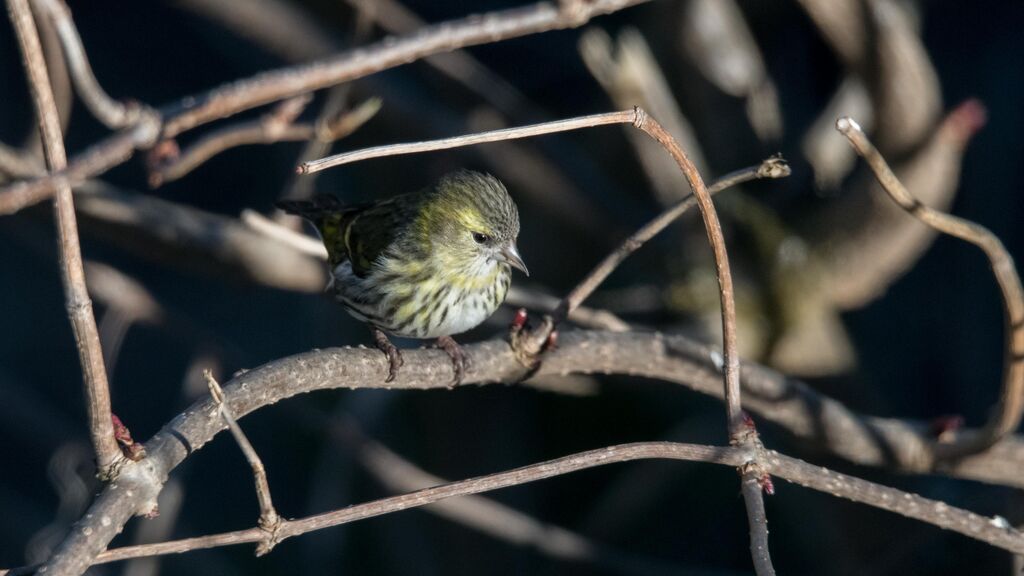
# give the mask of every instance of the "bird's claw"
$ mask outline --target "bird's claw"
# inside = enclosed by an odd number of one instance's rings
[[[372,326],[371,331],[374,338],[375,346],[384,353],[389,362],[389,366],[388,375],[385,381],[387,383],[394,381],[397,376],[399,368],[403,365],[404,361],[400,351],[390,340],[384,332]]]
[[[451,386],[454,387],[462,383],[466,371],[469,367],[470,363],[468,354],[463,349],[454,339],[449,336],[442,336],[437,339],[437,347],[445,351],[451,359],[453,367],[454,376]]]

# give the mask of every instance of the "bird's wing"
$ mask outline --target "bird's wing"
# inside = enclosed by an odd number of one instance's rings
[[[340,238],[335,240],[345,252],[356,276],[364,277],[369,273],[373,264],[397,239],[404,219],[403,215],[406,211],[396,199],[383,201],[356,211],[345,213],[339,224]]]
[[[327,249],[331,268],[350,260],[354,274],[364,278],[370,271],[375,260],[397,240],[403,225],[410,220],[415,213],[419,195],[407,194],[374,203],[344,206],[334,196],[320,195],[309,201],[280,201],[275,204],[286,212],[301,216],[312,222],[318,230]]]

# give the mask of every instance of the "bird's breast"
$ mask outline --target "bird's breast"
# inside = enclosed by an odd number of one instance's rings
[[[483,323],[505,299],[510,282],[511,274],[508,265],[496,264],[493,269],[472,278],[447,270],[440,270],[429,273],[409,274],[407,270],[393,267],[381,267],[364,278],[356,277],[347,266],[339,266],[334,272],[334,289],[337,297],[355,318],[369,322],[396,336],[426,339],[463,333]]]

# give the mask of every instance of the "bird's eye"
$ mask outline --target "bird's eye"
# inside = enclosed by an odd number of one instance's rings
[[[475,242],[479,244],[483,244],[489,241],[490,237],[483,233],[477,232],[473,232],[472,235]]]

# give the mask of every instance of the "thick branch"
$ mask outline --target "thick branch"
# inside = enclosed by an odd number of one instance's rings
[[[934,447],[936,457],[942,459],[954,459],[982,452],[1016,430],[1021,421],[1024,410],[1024,291],[1012,259],[999,239],[987,229],[975,223],[929,208],[913,197],[894,174],[883,157],[875,148],[856,122],[847,116],[837,120],[836,127],[850,142],[859,155],[866,160],[882,187],[897,205],[922,222],[940,232],[962,239],[979,247],[989,260],[1002,295],[1005,316],[1004,373],[1000,396],[980,434],[950,443],[937,443]]]
[[[54,204],[59,240],[59,257],[67,311],[71,322],[82,368],[91,439],[96,454],[99,477],[108,479],[116,476],[116,467],[123,459],[114,437],[108,382],[96,323],[85,280],[71,189],[65,181],[57,186]],[[23,60],[37,114],[47,167],[51,171],[60,171],[66,167],[66,158],[58,116],[38,35],[27,0],[8,0],[8,9],[23,56]]]
[[[918,472],[926,471],[929,437],[926,424],[915,425],[896,420],[860,416],[834,400],[821,396],[806,386],[755,365],[743,365],[744,407],[781,424],[802,438],[823,444],[836,454],[855,462]],[[392,383],[384,383],[389,364],[376,349],[327,349],[288,357],[242,373],[224,386],[227,405],[239,417],[297,394],[335,388],[450,389],[450,359],[443,351],[430,349],[405,350],[403,369]],[[106,546],[132,515],[149,511],[168,473],[225,427],[216,414],[212,400],[199,401],[167,425],[146,444],[147,459],[126,465],[116,484],[106,486],[85,517],[75,525],[49,564],[69,574],[81,573]],[[609,333],[583,331],[562,333],[558,348],[548,352],[536,375],[541,376],[580,373],[625,374],[678,383],[712,396],[722,397],[721,375],[714,359],[718,351],[682,337],[650,333]],[[1014,440],[995,445],[989,452],[942,465],[944,470],[960,476],[1024,487],[1020,471],[1024,465],[1024,441]],[[519,381],[527,372],[505,341],[493,340],[465,347],[474,360],[462,385]]]

